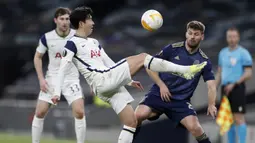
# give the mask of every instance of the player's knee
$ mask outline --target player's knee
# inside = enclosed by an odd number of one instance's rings
[[[201,135],[203,132],[203,130],[200,124],[195,123],[191,125],[190,128],[190,132],[194,135]]]
[[[85,113],[84,108],[78,108],[73,111],[74,113],[75,118],[80,119],[82,119],[85,115]]]
[[[135,115],[137,119],[138,123],[140,123],[146,119],[147,119],[148,115],[146,113],[142,112],[135,112]]]
[[[43,110],[37,109],[35,115],[37,118],[44,118],[47,112],[47,110]]]
[[[135,128],[137,127],[137,123],[138,123],[136,118],[134,117],[132,118],[130,118],[127,120],[126,121],[124,124],[124,125]]]
[[[145,57],[149,54],[145,53],[140,53],[139,55],[140,59],[144,61]]]

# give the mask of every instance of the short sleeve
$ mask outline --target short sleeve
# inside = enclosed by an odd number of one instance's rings
[[[40,38],[36,51],[43,54],[47,51],[48,47],[47,48],[47,43],[46,39],[45,34]]]
[[[247,50],[244,50],[242,53],[242,64],[244,67],[248,67],[252,66],[253,63],[252,58],[250,54]]]
[[[208,59],[207,64],[203,70],[203,71],[202,75],[205,82],[209,80],[214,80],[215,79],[213,70],[212,69],[212,64]]]
[[[72,41],[67,41],[66,45],[65,46],[66,50],[67,48],[68,50],[73,52],[74,54],[74,56],[77,52],[77,48],[74,42]]]
[[[170,44],[166,46],[154,57],[160,58],[166,60],[170,59],[172,52],[172,48],[171,44]]]

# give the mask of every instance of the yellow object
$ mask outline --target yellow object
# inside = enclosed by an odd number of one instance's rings
[[[94,104],[99,107],[102,107],[109,108],[112,106],[110,104],[100,99],[99,97],[95,96],[94,95],[94,99],[92,100],[94,100]]]
[[[220,107],[218,115],[216,119],[216,123],[220,126],[220,134],[223,135],[227,132],[228,132],[234,122],[233,120],[233,116],[230,105],[228,98],[225,96],[223,96]]]

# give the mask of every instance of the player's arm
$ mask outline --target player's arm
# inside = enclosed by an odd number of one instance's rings
[[[53,95],[55,96],[52,99],[53,103],[56,104],[60,98],[61,92],[61,85],[62,85],[64,81],[65,73],[68,69],[70,63],[71,65],[72,61],[72,60],[74,56],[77,52],[77,49],[75,45],[72,41],[67,41],[62,57],[60,64],[59,70],[58,73],[55,87]]]
[[[40,84],[40,88],[43,92],[47,92],[47,83],[44,77],[43,71],[42,68],[42,60],[43,56],[47,50],[47,45],[45,35],[44,35],[40,38],[39,43],[34,56],[34,67],[35,67],[38,78]]]
[[[222,70],[221,66],[218,66],[216,77],[216,88],[218,88],[221,82],[221,74]]]
[[[115,63],[106,53],[103,48],[99,45],[99,47],[101,51],[102,59],[104,63],[107,67],[110,67],[114,65]]]
[[[244,68],[244,72],[242,76],[240,78],[236,83],[238,85],[239,85],[250,79],[251,79],[252,75],[252,67],[253,61],[252,63],[252,58],[248,51],[244,51],[246,52],[243,52],[242,60],[242,64]]]
[[[216,83],[214,75],[212,69],[212,65],[210,61],[208,59],[208,62],[204,69],[203,68],[203,73],[202,73],[204,81],[207,83],[208,93],[208,109],[207,113],[209,116],[209,114],[214,118],[216,117],[217,109],[215,106],[216,102],[217,91],[216,90]]]
[[[217,93],[216,88],[216,84],[215,80],[209,80],[205,83],[207,83],[208,93],[208,105],[210,106],[211,105],[215,106]]]
[[[147,68],[146,67],[146,71],[150,77],[159,87],[164,86],[165,86],[165,84],[161,79],[159,76],[159,73],[157,72],[152,71]]]

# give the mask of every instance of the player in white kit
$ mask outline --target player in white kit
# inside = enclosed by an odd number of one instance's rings
[[[159,59],[153,57],[145,53],[134,56],[128,57],[116,63],[113,62],[108,56],[97,40],[88,37],[92,32],[94,23],[91,16],[92,10],[87,7],[78,7],[71,13],[70,18],[71,23],[76,30],[77,28],[76,34],[72,38],[68,40],[65,49],[58,74],[59,78],[52,100],[55,104],[59,100],[61,87],[60,86],[67,75],[64,75],[65,72],[69,71],[68,66],[73,63],[78,68],[79,72],[83,75],[87,82],[92,87],[93,93],[105,101],[111,104],[112,107],[118,115],[124,126],[119,136],[118,143],[131,143],[133,139],[133,134],[136,129],[137,123],[132,106],[130,104],[133,100],[132,96],[129,93],[124,86],[129,85],[142,89],[140,82],[132,81],[131,77],[144,66],[152,70],[159,72],[163,72],[176,73],[188,79],[190,79],[206,65],[206,62],[199,65],[187,66],[181,66]]]
[[[37,47],[34,59],[34,63],[40,84],[41,91],[40,91],[36,108],[35,115],[33,119],[32,128],[32,143],[39,143],[43,129],[44,119],[50,107],[53,103],[51,100],[56,83],[56,80],[58,80],[57,76],[64,47],[68,39],[69,39],[75,34],[75,30],[70,29],[70,20],[69,16],[71,12],[68,8],[63,8],[61,7],[56,10],[55,15],[54,21],[56,25],[56,29],[46,33],[40,38],[38,47]],[[75,119],[75,130],[77,139],[77,143],[84,143],[85,139],[86,124],[84,110],[84,106],[83,95],[79,79],[79,73],[77,69],[72,63],[68,66],[69,70],[63,74],[67,75],[61,85],[61,90],[67,101],[72,107],[73,114]],[[42,57],[47,51],[49,58],[48,70],[44,78],[42,67]]]

